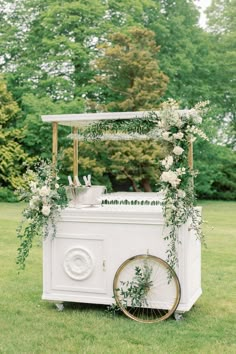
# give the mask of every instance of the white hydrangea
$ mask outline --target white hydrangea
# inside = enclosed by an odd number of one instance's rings
[[[182,155],[183,151],[184,153],[184,149],[183,149],[179,146],[175,146],[174,150],[173,148],[173,153],[178,156],[181,155]]]
[[[160,176],[161,181],[170,183],[172,187],[176,188],[179,184],[182,181],[180,180],[182,179],[178,178],[178,174],[176,172],[172,171],[164,171],[161,176],[161,178]]]
[[[50,188],[46,186],[44,186],[40,189],[39,194],[42,198],[43,197],[48,196],[50,193]]]
[[[50,213],[51,209],[49,205],[43,205],[42,209],[42,213],[44,216],[48,216]]]

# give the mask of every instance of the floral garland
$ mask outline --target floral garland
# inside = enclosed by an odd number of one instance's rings
[[[28,201],[28,205],[24,210],[22,219],[17,230],[17,236],[20,240],[20,245],[18,249],[17,260],[16,262],[20,269],[24,269],[26,260],[32,247],[34,238],[37,237],[47,237],[49,233],[49,225],[51,225],[52,231],[52,235],[55,236],[56,230],[56,220],[60,213],[61,209],[67,205],[67,201],[64,188],[60,186],[58,182],[59,178],[55,166],[45,161],[41,161],[34,166],[35,170],[28,168],[24,177],[24,188],[21,188],[18,193],[23,201]]]
[[[158,128],[163,140],[167,142],[169,153],[167,157],[161,161],[162,173],[160,178],[162,187],[164,194],[164,198],[162,202],[163,213],[165,220],[166,231],[164,238],[169,241],[167,252],[167,262],[174,268],[178,263],[177,245],[179,241],[178,238],[178,229],[190,219],[191,221],[190,229],[194,229],[197,238],[203,240],[204,236],[201,229],[202,220],[199,210],[193,206],[195,197],[194,192],[193,179],[198,173],[188,166],[188,156],[189,144],[194,141],[197,137],[207,140],[206,134],[198,127],[202,122],[202,115],[208,102],[201,102],[194,106],[191,110],[185,111],[180,111],[178,103],[174,100],[170,100],[162,105],[158,121]]]

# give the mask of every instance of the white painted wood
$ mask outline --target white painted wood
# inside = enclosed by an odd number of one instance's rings
[[[41,119],[45,122],[57,122],[62,125],[76,126],[79,125],[85,125],[89,123],[98,121],[103,120],[110,120],[125,119],[142,118],[146,117],[151,113],[147,111],[138,111],[136,112],[116,112],[94,113],[90,113],[72,114],[50,115],[43,115]]]
[[[114,302],[112,286],[115,273],[122,262],[135,255],[149,253],[157,256],[165,260],[167,243],[163,238],[164,226],[164,221],[161,208],[157,206],[122,206],[103,206],[91,208],[68,208],[63,211],[57,225],[57,234],[53,240],[50,236],[44,241],[43,250],[43,299],[53,301],[65,301],[104,304],[110,304]],[[201,248],[200,241],[196,239],[194,233],[188,230],[188,225],[183,225],[179,232],[179,238],[181,242],[178,246],[179,267],[176,271],[181,284],[181,300],[177,311],[188,311],[201,295]]]
[[[135,112],[113,112],[91,113],[71,114],[49,115],[42,115],[41,117],[43,122],[56,122],[61,125],[72,126],[76,127],[79,126],[85,126],[90,123],[99,121],[104,120],[114,120],[123,119],[146,118],[152,113],[159,115],[159,111],[137,111]],[[180,110],[177,112],[185,112],[185,110]]]

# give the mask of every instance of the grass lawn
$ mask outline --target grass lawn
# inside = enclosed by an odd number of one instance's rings
[[[56,312],[54,304],[41,300],[42,287],[41,246],[34,247],[28,260],[26,270],[18,275],[15,263],[17,244],[15,232],[23,205],[0,203],[0,353],[45,353],[82,353],[86,354],[115,353],[135,354],[140,353],[158,353],[162,354],[181,353],[213,354],[236,353],[236,279],[235,274],[236,266],[236,202],[202,202],[204,219],[209,222],[205,226],[207,237],[207,248],[203,248],[202,257],[202,282],[203,294],[192,309],[184,315],[184,320],[176,322],[172,318],[157,324],[143,324],[137,323],[121,315],[111,318],[105,312],[105,307],[88,305],[68,304],[63,312]]]

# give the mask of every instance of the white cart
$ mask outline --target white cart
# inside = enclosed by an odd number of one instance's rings
[[[143,322],[156,322],[164,319],[177,312],[189,311],[201,294],[201,245],[187,224],[182,226],[179,230],[178,258],[180,263],[175,271],[171,269],[165,261],[168,242],[164,240],[165,226],[161,207],[157,205],[158,197],[155,193],[139,193],[139,203],[135,203],[135,193],[123,193],[121,198],[118,194],[114,194],[114,201],[123,199],[130,202],[125,204],[119,203],[86,207],[81,206],[77,208],[69,207],[63,210],[57,224],[56,238],[49,237],[44,241],[43,250],[43,299],[58,302],[77,302],[110,305],[116,302],[126,315],[135,320]],[[54,122],[53,137],[54,135],[53,149],[54,157],[57,151],[56,128],[58,123],[77,125],[80,120],[91,119],[98,119],[96,115],[62,116],[45,116],[42,120]],[[74,155],[77,156],[77,143],[75,139],[74,144]],[[74,175],[77,175],[76,165],[74,165]],[[150,202],[150,196],[154,202]]]

